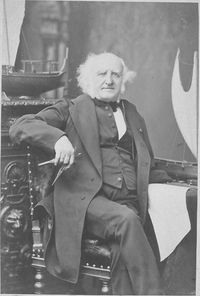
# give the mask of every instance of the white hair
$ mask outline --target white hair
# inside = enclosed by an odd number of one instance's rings
[[[125,64],[125,63],[123,59],[111,53],[106,52],[99,54],[92,54],[94,53],[89,54],[85,62],[78,67],[77,72],[77,77],[78,85],[81,89],[83,93],[85,93],[89,95],[93,98],[95,97],[92,80],[93,71],[92,71],[95,67],[97,59],[101,56],[106,55],[114,56],[120,60],[123,68],[123,72],[122,74],[123,78],[121,88],[121,93],[124,93],[125,89],[125,84],[128,82],[132,82],[136,75],[136,72],[132,71],[131,72]]]

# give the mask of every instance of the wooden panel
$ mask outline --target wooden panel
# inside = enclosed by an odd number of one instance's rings
[[[10,101],[2,102],[2,120],[1,153],[1,209],[0,213],[1,225],[1,278],[2,282],[1,289],[1,293],[32,293],[33,291],[34,270],[31,266],[32,240],[31,225],[30,204],[27,159],[27,152],[26,147],[18,147],[13,145],[9,139],[8,132],[10,125],[19,117],[27,113],[35,113],[52,103],[52,101],[30,100],[22,100],[14,98]]]

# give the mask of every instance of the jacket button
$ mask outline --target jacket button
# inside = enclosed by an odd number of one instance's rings
[[[93,177],[89,180],[91,180],[91,182],[93,182],[95,178]]]
[[[82,196],[80,197],[82,201],[83,200],[85,199],[85,196]]]

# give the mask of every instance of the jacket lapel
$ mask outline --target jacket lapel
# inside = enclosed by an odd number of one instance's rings
[[[77,99],[71,101],[71,105],[69,109],[73,122],[80,138],[87,152],[96,168],[100,175],[102,174],[102,163],[99,144],[99,136],[97,118],[94,104],[91,98],[87,95],[83,95]]]
[[[141,123],[138,117],[137,113],[135,109],[128,101],[124,101],[125,111],[127,120],[131,129],[134,139],[137,152],[137,190],[139,198],[140,208],[141,212],[140,214],[143,221],[144,222],[145,217],[147,209],[147,196],[148,192],[147,191],[149,179],[149,173],[150,169],[151,159],[147,146],[142,136],[142,128]]]

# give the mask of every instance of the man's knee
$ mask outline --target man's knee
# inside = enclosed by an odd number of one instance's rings
[[[135,211],[127,207],[122,206],[122,208],[120,212],[118,213],[118,217],[116,223],[116,228],[117,232],[122,231],[124,231],[129,228],[136,227],[137,225],[141,225],[140,218]]]

